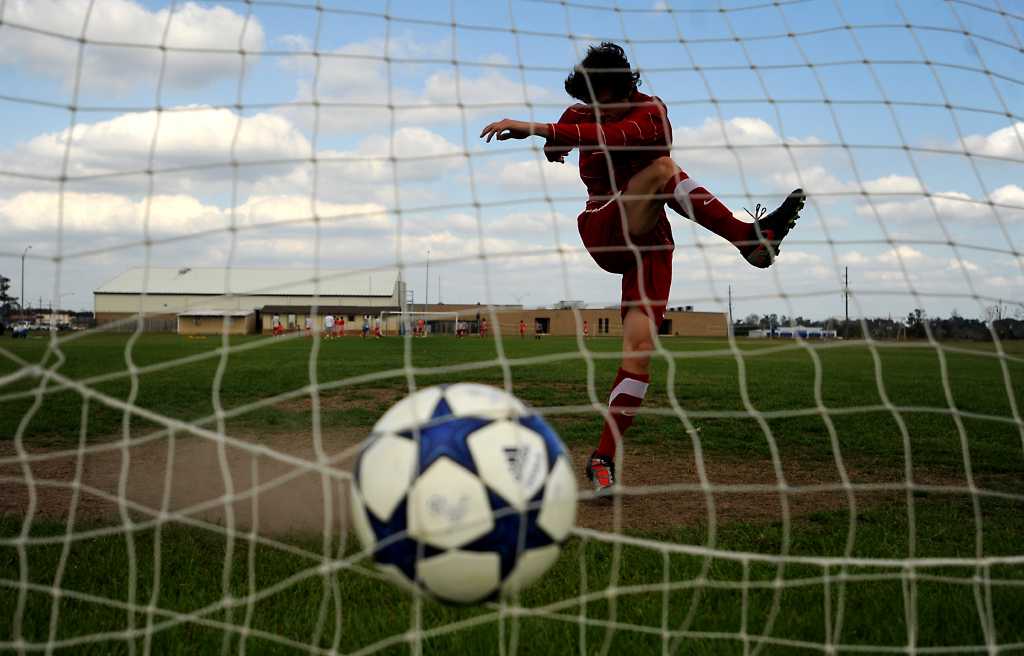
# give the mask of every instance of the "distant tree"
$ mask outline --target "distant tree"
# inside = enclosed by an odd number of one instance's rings
[[[918,337],[922,338],[927,336],[925,324],[926,314],[921,308],[915,308],[908,316],[906,323],[908,336]]]
[[[0,274],[0,324],[6,325],[10,317],[19,306],[17,297],[13,297],[9,296],[8,292],[10,288],[10,279]]]

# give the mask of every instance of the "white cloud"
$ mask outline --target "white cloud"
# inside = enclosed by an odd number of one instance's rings
[[[924,253],[909,246],[901,245],[886,251],[875,258],[878,262],[889,264],[897,264],[902,260],[904,265],[915,262],[923,261],[926,257]]]
[[[563,164],[552,164],[545,161],[530,160],[503,163],[490,177],[497,180],[506,188],[517,191],[530,190],[541,190],[546,187],[550,192],[563,193],[572,191],[585,192],[577,166],[569,163]]]
[[[863,185],[864,191],[870,194],[919,194],[923,192],[923,187],[918,179],[915,177],[896,175],[888,175],[873,180],[865,181]]]
[[[972,272],[978,271],[979,269],[978,265],[971,261],[966,259],[950,258],[947,263],[947,266],[952,269],[961,269]]]
[[[239,161],[238,195],[313,195],[312,143],[285,116],[263,113],[241,118],[232,110],[194,107],[173,111],[133,113],[36,137],[0,155],[0,168],[32,175],[58,176],[65,151],[70,147],[69,177],[123,175],[74,181],[74,191],[105,192],[133,196],[148,195],[149,152],[155,144],[152,168],[161,172],[155,179],[154,193],[200,196],[222,195],[230,189],[236,172],[229,162]],[[414,191],[417,183],[436,180],[466,166],[462,148],[424,127],[410,126],[398,128],[391,138],[377,134],[366,138],[350,150],[322,150],[318,152],[320,174],[317,197],[337,201],[393,201],[392,154],[396,159],[403,198]],[[19,188],[7,184],[9,194]]]
[[[394,120],[403,124],[426,125],[466,120],[473,121],[513,107],[525,116],[528,102],[544,102],[550,99],[551,93],[543,87],[523,83],[494,70],[476,71],[465,67],[458,77],[450,70],[427,72],[426,66],[406,62],[392,67],[390,75],[383,57],[406,59],[443,59],[452,57],[448,41],[422,42],[410,36],[405,38],[374,39],[346,44],[322,57],[314,85],[312,57],[293,57],[283,60],[283,67],[298,74],[296,101],[304,104],[315,98],[322,103],[318,111],[319,129],[326,132],[388,129],[393,115],[388,106],[395,106]],[[279,111],[301,125],[311,124],[314,114],[308,107],[285,107]],[[503,63],[508,59],[500,55],[489,55],[479,59],[481,63]],[[301,51],[303,42],[291,38],[290,46]],[[411,71],[421,70],[422,74],[409,77]]]
[[[961,147],[969,152],[998,157],[1019,157],[1024,154],[1024,122],[1019,121],[1014,124],[985,135],[969,135],[962,140]]]
[[[1002,208],[992,208],[984,198],[975,198],[963,192],[951,191],[932,193],[930,197],[922,197],[905,200],[876,200],[872,203],[862,203],[856,209],[856,213],[861,216],[874,218],[876,213],[883,221],[903,222],[935,220],[936,215],[943,220],[976,222],[986,220],[995,222],[997,213],[1000,220],[1012,223],[1024,221],[1024,189],[1016,185],[1010,184],[994,190],[989,197],[993,203],[1011,206]]]
[[[146,223],[152,235],[187,235],[195,232],[225,229],[231,224],[231,209],[206,203],[188,195],[157,195],[148,199],[134,199],[118,194],[64,192],[63,197],[53,192],[24,192],[0,201],[0,223],[6,231],[33,232],[54,235],[62,207],[62,230],[73,237],[99,233],[117,236],[124,241],[141,238]],[[374,203],[342,204],[323,202],[312,203],[309,197],[293,196],[254,196],[239,205],[234,213],[235,225],[242,227],[310,219],[315,211],[329,227],[343,226],[348,232],[379,231],[388,227],[389,221],[385,208]]]
[[[992,191],[989,198],[996,204],[1012,206],[1015,208],[1008,211],[1012,212],[1019,210],[1024,210],[1024,188],[1014,184],[1008,184]],[[1004,212],[1008,210],[1000,210]],[[1015,214],[1019,215],[1019,211]]]
[[[200,88],[222,79],[237,79],[241,70],[241,57],[235,51],[240,45],[251,54],[263,49],[264,31],[257,19],[244,16],[222,6],[206,6],[191,2],[180,4],[172,14],[166,9],[151,11],[133,0],[105,0],[93,3],[86,0],[10,0],[5,3],[3,46],[0,50],[0,64],[15,64],[72,86],[79,54],[78,38],[86,26],[85,37],[88,41],[151,46],[142,48],[90,44],[84,49],[81,84],[85,92],[124,92],[144,83],[155,89],[161,66],[161,52],[158,47],[165,40],[167,47],[231,50],[226,54],[168,51],[162,83],[173,88]],[[15,28],[15,24],[72,37],[67,39]]]
[[[324,150],[317,155],[323,159],[321,168],[325,175],[329,175],[341,185],[357,185],[361,183],[375,183],[386,186],[389,194],[397,172],[400,187],[410,183],[435,180],[465,166],[465,155],[462,148],[426,128],[418,127],[403,127],[396,130],[392,136],[374,135],[363,140],[351,151]],[[395,158],[396,172],[392,172],[391,156]]]
[[[120,172],[141,172],[149,168],[148,157],[153,147],[155,168],[207,166],[213,164],[229,165],[233,157],[240,162],[309,158],[311,151],[310,141],[283,117],[264,113],[242,118],[231,110],[197,106],[158,113],[154,111],[124,114],[109,120],[92,123],[81,123],[59,132],[42,134],[15,148],[14,153],[5,157],[14,169],[37,174],[55,176],[65,152],[70,146],[69,177]],[[205,177],[231,175],[226,165],[219,173],[214,169],[206,169],[201,175]]]

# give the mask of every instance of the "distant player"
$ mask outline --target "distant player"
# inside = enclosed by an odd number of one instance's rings
[[[334,333],[334,329],[335,321],[334,316],[329,314],[324,316],[324,335],[325,339],[331,339]]]
[[[589,324],[587,320],[584,320],[582,329],[583,331],[583,337],[585,338],[589,338],[590,333],[589,332]]]
[[[525,321],[521,319],[519,323],[519,334],[521,339],[525,339],[526,331],[526,325]]]
[[[615,459],[619,440],[630,424],[648,389],[650,353],[669,298],[674,242],[664,206],[727,239],[752,266],[763,268],[773,265],[782,242],[799,217],[806,195],[798,188],[776,210],[768,214],[757,204],[753,223],[741,221],[705,187],[682,170],[670,156],[672,130],[663,101],[638,92],[639,73],[633,72],[621,46],[607,42],[589,48],[585,57],[564,82],[567,93],[581,102],[568,108],[556,123],[536,123],[505,119],[486,125],[479,136],[487,141],[544,137],[547,160],[561,163],[573,148],[579,149],[579,173],[589,193],[585,208],[578,218],[578,228],[585,246],[601,269],[622,276],[623,359],[610,393],[608,415],[597,447],[587,462],[586,473],[599,493],[615,485]]]
[[[367,315],[364,315],[362,327],[362,338],[367,338],[370,330],[369,319]]]
[[[479,325],[479,335],[482,339],[487,336],[488,328],[488,323],[486,318],[482,318]]]
[[[337,337],[343,337],[345,328],[345,319],[343,315],[339,315],[335,322],[335,329]]]
[[[373,331],[375,339],[381,339],[383,336],[381,327],[379,319],[374,321],[374,327]]]
[[[280,316],[275,314],[272,318],[272,335],[277,336],[283,334],[283,328],[281,323]]]
[[[425,329],[425,320],[421,318],[417,322],[417,334],[422,337],[426,336]]]
[[[312,317],[307,315],[305,319],[305,335],[310,338],[312,329]]]

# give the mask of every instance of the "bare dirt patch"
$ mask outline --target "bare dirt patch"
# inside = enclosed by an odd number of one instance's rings
[[[788,487],[798,489],[785,495],[777,491],[779,481],[771,459],[705,458],[704,465],[708,482],[713,489],[710,495],[701,490],[696,461],[691,454],[677,454],[646,445],[625,449],[620,481],[628,491],[615,502],[608,498],[585,500],[579,504],[577,523],[581,526],[603,530],[614,530],[616,526],[616,502],[620,505],[619,520],[621,528],[657,531],[686,525],[707,524],[711,521],[711,498],[716,521],[719,525],[740,521],[765,523],[783,521],[784,496],[791,519],[824,511],[846,510],[851,507],[839,471],[833,463],[816,460],[787,459],[781,463],[782,475]],[[904,469],[867,462],[846,462],[846,473],[851,484],[897,483],[904,480]],[[854,494],[857,512],[882,504],[902,502],[907,497],[903,491],[859,491]],[[964,479],[949,472],[915,469],[915,482],[947,486],[964,485]],[[579,467],[578,484],[582,492],[592,489]],[[580,449],[573,452],[574,462],[583,463],[590,451]],[[811,490],[805,488],[835,486],[835,490]],[[738,489],[754,486],[758,489]]]
[[[242,441],[238,446],[195,437],[163,438],[121,449],[117,442],[106,443],[82,458],[50,449],[32,451],[24,463],[15,462],[16,454],[10,442],[0,445],[0,512],[24,517],[29,505],[29,481],[34,481],[37,517],[66,520],[70,513],[76,470],[80,470],[80,494],[76,509],[76,518],[103,522],[120,519],[122,497],[136,522],[154,518],[164,511],[225,525],[231,512],[237,528],[249,530],[255,517],[258,532],[268,535],[322,530],[329,509],[329,523],[336,527],[347,525],[347,481],[337,473],[349,471],[363,432],[324,434],[321,447],[329,464],[322,476],[312,436],[305,434],[281,434]],[[234,500],[230,504],[224,499],[230,489]]]
[[[80,460],[74,450],[33,449],[26,460],[19,459],[11,443],[0,443],[0,513],[23,517],[29,508],[29,480],[34,482],[36,518],[66,520],[70,513],[76,471],[80,470],[80,495],[76,507],[76,520],[120,522],[121,498],[136,522],[159,517],[161,511],[224,525],[230,512],[238,529],[247,530],[255,523],[258,533],[269,535],[322,531],[325,521],[337,531],[347,527],[347,481],[362,431],[325,433],[321,445],[328,464],[322,474],[312,437],[307,433],[234,437],[241,442],[233,446],[197,437],[161,438],[121,449],[117,442],[94,445]],[[621,529],[658,530],[709,522],[707,497],[700,489],[664,490],[664,486],[699,486],[696,463],[690,453],[669,452],[649,445],[637,445],[626,449],[620,478],[628,488],[642,493],[622,495],[618,513],[610,500],[585,500],[579,504],[578,525],[592,529],[615,530],[617,514]],[[782,499],[771,460],[712,459],[704,461],[708,477],[714,486],[768,486],[758,490],[716,490],[713,495],[718,524],[740,521],[769,522],[782,520]],[[781,463],[787,484],[800,487],[841,483],[839,473],[831,462],[790,460]],[[846,493],[841,490],[791,492],[788,496],[790,516],[795,518],[817,512],[849,508]],[[904,478],[902,468],[863,462],[847,463],[847,473],[854,483],[898,482]],[[856,497],[859,511],[881,503],[902,502],[904,492],[858,492]],[[916,481],[944,485],[964,485],[964,481],[954,473],[916,469]],[[581,491],[590,490],[581,470],[590,449],[572,448],[571,452]],[[233,501],[225,500],[230,487]]]

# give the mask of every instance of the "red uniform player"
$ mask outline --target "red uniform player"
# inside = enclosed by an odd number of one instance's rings
[[[519,325],[519,332],[521,339],[525,339],[526,329],[526,324],[524,320],[520,320]]]
[[[479,336],[482,338],[486,337],[488,329],[488,323],[485,318],[481,320],[479,326]]]
[[[561,163],[574,148],[579,150],[579,173],[589,193],[586,205],[577,222],[583,243],[599,267],[622,277],[621,314],[623,322],[623,358],[609,397],[609,410],[597,448],[587,462],[586,473],[600,494],[615,485],[615,462],[622,435],[629,426],[648,389],[650,354],[669,299],[674,243],[665,205],[731,242],[751,265],[762,268],[770,267],[780,252],[780,244],[797,220],[805,198],[803,191],[797,188],[776,210],[766,216],[758,203],[752,223],[738,220],[720,200],[671,160],[672,129],[662,100],[638,92],[639,74],[632,70],[621,46],[608,42],[593,47],[565,81],[566,93],[582,102],[569,107],[556,123],[536,123],[505,119],[487,125],[480,134],[487,141],[544,137],[547,160]]]
[[[582,330],[583,328],[583,334],[584,338],[588,338],[589,336],[589,324],[587,320],[584,320]]]

